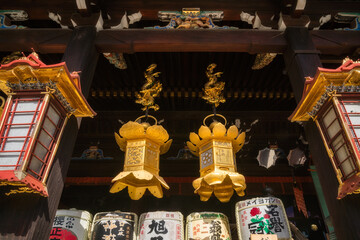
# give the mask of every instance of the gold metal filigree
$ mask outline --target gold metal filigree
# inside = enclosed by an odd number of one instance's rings
[[[224,118],[225,120],[225,124],[215,121],[213,121],[209,127],[205,125],[205,120],[209,117],[214,115],[212,114],[204,119],[204,125],[202,125],[198,131],[198,134],[191,132],[187,144],[192,153],[200,157],[200,178],[193,181],[194,192],[200,195],[200,201],[207,201],[214,191],[215,196],[222,202],[228,202],[232,196],[234,191],[235,190],[239,196],[244,196],[246,187],[244,176],[236,172],[236,161],[235,154],[243,147],[245,140],[245,132],[240,133],[237,127],[233,125],[226,129],[226,119],[222,115],[216,115]]]
[[[205,84],[205,88],[203,90],[205,95],[201,97],[209,103],[212,104],[216,107],[221,103],[223,103],[226,101],[224,97],[222,92],[224,89],[225,83],[223,82],[219,82],[218,83],[217,78],[221,76],[222,72],[213,73],[214,68],[217,66],[214,62],[207,67],[206,76],[208,77],[209,81]]]
[[[154,103],[154,98],[157,97],[162,90],[162,84],[155,78],[159,76],[160,72],[153,72],[154,70],[157,66],[156,64],[152,64],[145,70],[147,71],[143,73],[146,79],[146,83],[142,86],[142,90],[138,93],[136,95],[136,99],[137,97],[136,103],[141,104],[144,106],[142,109],[144,111],[147,109],[154,109],[154,111],[158,111],[159,107],[158,105]]]
[[[39,193],[33,189],[32,189],[28,187],[20,187],[16,189],[11,189],[10,192],[4,194],[8,196],[13,194],[24,193]]]
[[[1,64],[7,64],[15,60],[17,60],[23,57],[23,56],[20,51],[15,51],[17,52],[13,52],[9,55],[4,57],[3,58],[0,63]]]
[[[0,117],[2,115],[3,109],[6,101],[1,95],[0,97],[1,102],[0,111]]]
[[[276,53],[261,53],[257,54],[253,65],[252,68],[253,70],[257,70],[261,69],[270,64],[277,55]]]
[[[27,187],[25,183],[19,182],[2,181],[1,183],[0,181],[0,186],[11,186],[11,188],[9,192],[5,193],[5,195],[9,196],[9,195],[21,193],[34,193],[42,195],[44,195],[34,189]]]

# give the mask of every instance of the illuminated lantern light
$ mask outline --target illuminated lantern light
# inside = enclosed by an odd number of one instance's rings
[[[239,133],[238,129],[234,124],[227,129],[226,128],[226,119],[221,115],[217,114],[216,116],[220,116],[224,118],[225,124],[215,121],[213,121],[209,128],[205,123],[206,119],[214,115],[212,114],[205,118],[203,124],[200,128],[197,134],[193,132],[189,135],[190,140],[187,144],[192,153],[200,157],[200,178],[193,181],[193,186],[195,189],[195,193],[200,195],[200,201],[207,201],[211,196],[213,192],[218,199],[222,202],[228,202],[231,198],[235,190],[240,197],[245,195],[244,191],[246,187],[244,176],[236,172],[236,161],[235,154],[243,147],[245,139],[245,132]]]
[[[343,65],[336,69],[329,69],[319,68],[314,78],[307,78],[304,89],[303,96],[296,109],[289,119],[292,121],[308,121],[310,118],[314,120],[321,134],[325,146],[336,174],[339,183],[338,194],[337,198],[340,199],[349,194],[360,192],[360,63],[345,59]]]
[[[72,114],[78,117],[93,117],[95,114],[86,101],[81,92],[79,77],[77,73],[70,74],[65,63],[61,63],[53,65],[47,65],[40,61],[35,53],[25,57],[0,66],[0,89],[9,95],[0,120],[0,186],[10,186],[10,191],[7,195],[24,192],[29,193],[33,192],[48,197],[46,182],[67,120]]]

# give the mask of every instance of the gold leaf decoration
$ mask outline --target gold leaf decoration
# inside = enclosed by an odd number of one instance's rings
[[[214,121],[209,127],[203,125],[199,128],[198,137],[195,137],[196,133],[190,133],[190,140],[186,143],[192,153],[200,154],[200,161],[207,161],[201,163],[200,178],[193,181],[194,192],[200,195],[200,201],[206,201],[211,197],[212,193],[222,202],[228,202],[232,197],[234,189],[239,196],[243,196],[246,188],[245,180],[244,176],[236,172],[236,167],[234,161],[234,154],[242,148],[245,140],[245,131],[238,135],[239,131],[235,125],[230,126],[227,130],[225,125],[219,122]],[[201,136],[201,142],[199,140]]]
[[[225,103],[225,99],[222,92],[224,90],[225,84],[224,82],[219,82],[218,83],[217,78],[221,76],[222,72],[213,73],[214,69],[217,66],[214,62],[207,67],[206,74],[209,80],[205,85],[205,87],[203,90],[205,95],[201,97],[209,103],[212,104],[216,107],[221,103]]]

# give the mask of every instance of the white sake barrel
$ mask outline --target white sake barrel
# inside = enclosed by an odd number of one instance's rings
[[[71,209],[69,210],[57,210],[50,236],[49,240],[60,240],[58,239],[65,240],[88,240],[88,233],[91,226],[92,216],[89,212],[75,209]]]
[[[138,234],[140,240],[150,240],[154,239],[159,240],[184,240],[183,221],[184,221],[183,216],[180,212],[174,212],[158,211],[156,212],[150,212],[144,213],[140,216]]]
[[[280,199],[273,197],[264,197],[262,198],[255,198],[241,201],[236,204],[236,218],[238,234],[240,240],[249,240],[252,233],[253,234],[276,234],[279,240],[287,240],[291,239],[291,233],[286,213],[282,202]]]
[[[102,212],[98,213],[94,216],[93,223],[91,229],[91,240],[108,240],[106,239],[115,240],[136,240],[137,219],[137,215],[134,213],[116,211],[114,212]]]
[[[231,240],[231,235],[228,218],[224,214],[220,213],[212,212],[195,212],[187,216],[186,223],[186,239],[189,240],[208,239],[227,240]]]

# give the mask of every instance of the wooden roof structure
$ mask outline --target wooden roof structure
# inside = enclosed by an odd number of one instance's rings
[[[92,200],[87,201],[87,206],[95,206],[92,210],[107,210],[97,201],[109,201],[109,208],[119,201],[124,201],[124,207],[130,207],[136,211],[144,211],[143,201],[137,206],[126,199],[124,194],[110,198],[106,195],[102,200],[100,196],[105,195],[108,178],[114,176],[122,169],[123,153],[118,149],[113,136],[123,122],[134,120],[141,115],[140,105],[135,104],[135,92],[139,90],[144,81],[143,72],[151,64],[156,62],[164,90],[156,101],[161,110],[153,114],[159,119],[164,119],[163,125],[174,140],[169,152],[161,157],[160,174],[170,180],[171,192],[166,197],[172,201],[178,197],[187,202],[192,191],[189,181],[198,175],[198,159],[176,159],[177,154],[183,147],[191,131],[197,131],[204,117],[211,112],[211,106],[201,99],[203,86],[207,80],[205,73],[206,67],[211,63],[217,63],[216,71],[225,72],[220,79],[225,82],[225,102],[216,109],[232,123],[240,121],[242,130],[249,129],[250,140],[237,156],[238,171],[249,177],[248,196],[260,196],[266,184],[272,187],[277,194],[286,195],[292,191],[292,177],[294,171],[306,195],[315,201],[315,190],[311,183],[308,165],[294,170],[288,166],[286,158],[288,151],[296,147],[300,136],[306,136],[303,126],[287,120],[296,105],[303,88],[294,85],[292,64],[306,64],[300,60],[290,60],[291,56],[300,55],[315,56],[319,58],[319,64],[327,68],[337,68],[345,57],[359,58],[360,48],[360,31],[334,30],[354,27],[352,20],[336,21],[335,17],[341,12],[352,12],[360,9],[360,1],[307,0],[304,7],[298,6],[303,0],[260,0],[252,1],[238,0],[218,1],[190,0],[178,1],[156,0],[145,1],[135,0],[112,1],[98,0],[10,1],[0,0],[1,10],[24,10],[28,15],[28,20],[10,22],[27,27],[26,29],[0,29],[0,58],[7,56],[13,51],[38,52],[42,61],[47,64],[54,64],[66,60],[70,71],[80,71],[83,92],[91,106],[98,115],[93,119],[83,119],[77,136],[77,122],[70,123],[73,132],[64,136],[70,139],[64,149],[75,149],[68,153],[62,152],[59,158],[67,160],[60,164],[63,169],[56,172],[57,176],[69,176],[59,181],[66,184],[61,202],[63,207],[71,207],[71,195],[75,196],[78,205],[82,196],[97,196]],[[184,7],[197,7],[205,11],[221,10],[224,14],[222,22],[215,22],[219,26],[233,26],[239,29],[227,29],[211,30],[207,29],[167,30],[143,29],[157,25],[166,26],[158,17],[158,11],[180,11]],[[274,167],[267,170],[259,166],[256,158],[258,151],[275,143],[285,152]],[[70,160],[71,157],[79,157],[90,145],[98,143],[106,156],[113,157],[113,160]],[[259,70],[251,69],[258,53],[276,53],[277,55],[271,63]],[[0,228],[0,234],[34,236],[35,229],[41,229],[37,223],[29,223],[27,231]],[[102,53],[123,53],[127,68],[122,70],[117,68],[106,59]],[[313,45],[309,46],[306,41],[293,46],[291,36],[280,23],[289,28],[299,28],[300,36],[306,35]],[[141,12],[141,20],[129,25],[129,30],[119,27],[124,16],[130,22],[132,14]],[[242,11],[260,19],[261,24],[256,26],[239,17]],[[152,210],[165,204],[165,200],[157,202],[152,200]],[[319,20],[326,15],[331,15],[331,20],[321,25]],[[50,201],[55,207],[60,200],[61,191],[55,194],[58,199]],[[233,208],[226,204],[221,210],[233,213]],[[217,202],[212,201],[203,207],[219,206]],[[49,13],[53,13],[58,23],[49,18]],[[42,223],[49,221],[42,216]],[[96,25],[101,17],[101,26]],[[82,35],[87,36],[87,40],[82,39]],[[256,181],[261,176],[266,178]],[[38,200],[32,199],[35,205]],[[91,33],[86,32],[91,27]]]

